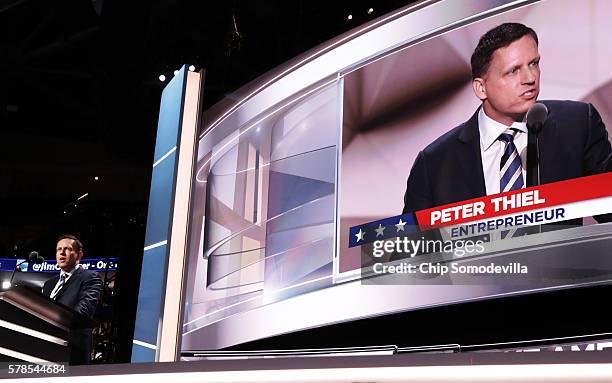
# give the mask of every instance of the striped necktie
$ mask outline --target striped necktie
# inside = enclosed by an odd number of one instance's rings
[[[505,149],[500,162],[500,192],[505,192],[519,189],[524,187],[524,182],[522,172],[521,158],[514,143],[514,138],[517,131],[516,129],[509,129],[500,135],[498,139],[505,143]]]
[[[66,274],[62,273],[60,276],[59,282],[51,293],[50,296],[51,299],[55,299],[55,298],[59,292],[62,288],[65,282],[66,278]]]

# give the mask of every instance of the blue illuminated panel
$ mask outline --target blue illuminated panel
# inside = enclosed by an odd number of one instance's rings
[[[181,122],[187,72],[184,66],[165,88],[162,94],[158,124],[150,192],[142,267],[132,353],[132,362],[151,362],[155,361],[158,339],[158,326],[162,312],[169,247],[169,236],[176,176],[177,146],[181,129]]]

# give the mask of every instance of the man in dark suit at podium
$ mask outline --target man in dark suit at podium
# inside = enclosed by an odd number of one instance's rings
[[[58,240],[56,248],[56,259],[60,270],[60,274],[46,281],[43,286],[43,294],[74,310],[85,318],[93,318],[102,287],[102,281],[97,273],[85,269],[78,264],[83,255],[83,245],[74,235],[63,235]],[[70,357],[70,364],[89,364],[91,360],[92,340],[92,328],[84,328],[72,332],[74,340]]]
[[[470,119],[437,139],[418,154],[410,173],[404,199],[404,214],[437,206],[512,190],[534,185],[537,168],[535,161],[535,136],[528,131],[525,121],[526,112],[536,103],[540,88],[540,58],[537,35],[532,29],[517,23],[505,23],[483,34],[471,58],[473,91],[482,103]],[[549,112],[539,136],[540,154],[540,175],[542,184],[610,171],[612,152],[606,129],[598,112],[591,104],[569,101],[543,101]]]

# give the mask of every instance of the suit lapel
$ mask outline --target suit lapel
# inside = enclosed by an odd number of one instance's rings
[[[55,298],[55,300],[57,300],[77,278],[77,275],[82,271],[80,266],[79,267],[75,269],[73,273],[64,284],[60,290],[59,291]]]
[[[558,148],[554,145],[563,141],[556,137],[559,132],[554,114],[549,110],[548,118],[542,128],[539,141],[540,151],[540,170],[541,182],[544,183],[553,182],[554,180],[565,179],[556,173],[558,169],[563,169],[563,167],[557,167],[557,168],[545,165],[548,164],[562,163],[562,161],[556,161],[556,157],[558,154]]]
[[[47,296],[50,296],[53,290],[59,279],[59,274],[54,277],[48,280],[43,287],[43,294]]]
[[[486,189],[482,164],[480,144],[480,136],[478,126],[478,115],[480,107],[474,114],[465,124],[459,136],[460,145],[457,145],[457,153],[459,165],[461,172],[460,176],[462,181],[461,183],[464,187],[465,199],[481,197],[486,195]]]

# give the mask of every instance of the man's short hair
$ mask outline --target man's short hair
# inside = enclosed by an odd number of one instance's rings
[[[69,239],[73,240],[73,246],[75,251],[82,251],[83,247],[83,246],[80,240],[75,236],[71,234],[63,234],[57,239],[56,243],[57,243],[63,239]]]
[[[491,59],[493,54],[497,49],[509,46],[510,44],[526,35],[530,35],[538,45],[538,38],[536,32],[532,29],[520,23],[504,23],[490,30],[482,35],[471,57],[472,78],[482,77],[488,70]]]

